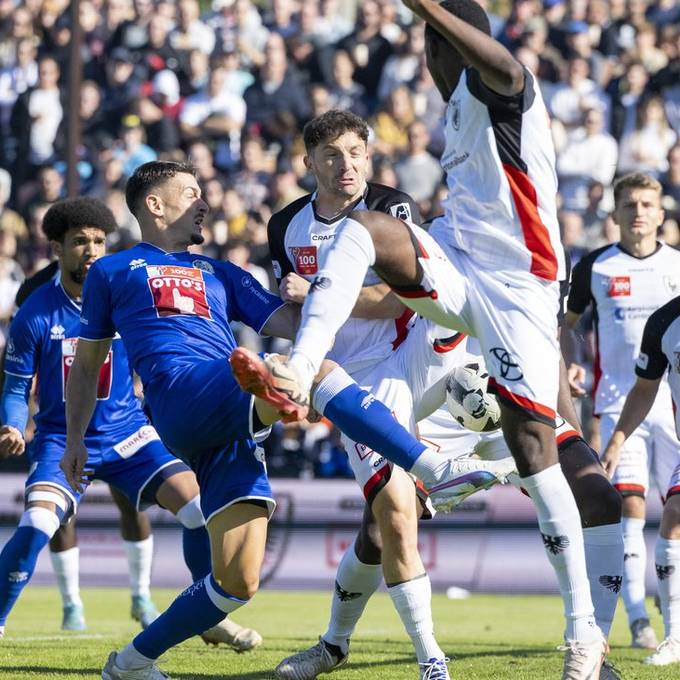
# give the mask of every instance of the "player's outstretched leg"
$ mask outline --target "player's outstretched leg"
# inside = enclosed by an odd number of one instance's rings
[[[156,667],[156,660],[171,647],[216,625],[228,615],[248,602],[259,586],[259,575],[265,547],[268,512],[266,508],[250,503],[237,503],[222,510],[212,518],[208,526],[210,537],[213,567],[212,573],[203,579],[194,583],[176,598],[166,611],[122,650],[111,654],[102,673],[102,680],[155,680],[167,677]]]
[[[474,492],[507,481],[507,476],[516,470],[513,460],[485,461],[465,457],[449,459],[430,449],[420,442],[395,420],[390,411],[370,393],[361,389],[343,369],[329,361],[324,361],[313,392],[313,407],[327,417],[344,433],[353,440],[364,444],[419,478],[428,487],[433,505],[438,511],[448,511]],[[273,365],[286,368],[287,393],[303,394],[294,375],[279,358],[264,362],[254,353],[244,348],[238,348],[232,355],[231,361],[234,374],[242,389],[255,395],[282,412],[289,407],[281,407],[278,398],[270,398],[268,390],[276,378],[271,371]],[[240,367],[249,366],[247,371],[234,368],[236,362]],[[292,406],[288,416],[293,419]],[[234,354],[239,360],[234,363]]]
[[[62,525],[49,542],[51,562],[62,600],[62,630],[81,631],[86,629],[83,604],[80,596],[79,579],[79,551],[75,529],[75,522],[73,519],[67,524]]]
[[[35,487],[29,491],[27,498],[27,508],[22,515],[18,527],[0,554],[0,637],[4,636],[6,620],[20,594],[33,575],[39,553],[47,544],[59,527],[61,519],[67,506],[67,501],[60,493],[48,487],[42,489]]]
[[[645,664],[660,665],[680,664],[680,465],[673,475],[676,485],[671,484],[671,491],[664,509],[660,531],[655,550],[655,559],[661,608],[664,620],[665,636],[655,653],[645,659]]]

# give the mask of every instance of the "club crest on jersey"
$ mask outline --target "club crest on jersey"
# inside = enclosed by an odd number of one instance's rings
[[[626,297],[631,295],[631,281],[629,276],[616,276],[608,278],[608,297]]]
[[[209,262],[205,260],[201,259],[197,259],[192,262],[192,266],[208,273],[214,274],[214,269],[213,265]]]
[[[212,319],[207,299],[206,290],[202,270],[197,268],[169,265],[150,265],[146,267],[149,287],[157,313],[159,317],[189,315]]]
[[[672,276],[666,275],[663,279],[664,284],[668,292],[674,296],[680,294],[680,280],[677,278]]]
[[[313,245],[307,246],[293,246],[289,248],[291,255],[292,255],[296,272],[301,275],[313,275],[317,273],[318,269],[318,265],[317,246]]]
[[[389,209],[392,216],[398,219],[406,221],[412,221],[412,217],[410,207],[407,203],[400,203],[389,207]]]

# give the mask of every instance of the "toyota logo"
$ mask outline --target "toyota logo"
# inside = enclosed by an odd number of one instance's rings
[[[519,364],[515,361],[513,356],[504,348],[499,347],[495,347],[489,350],[498,363],[500,371],[500,376],[504,379],[511,381],[516,381],[521,380],[524,376]]]

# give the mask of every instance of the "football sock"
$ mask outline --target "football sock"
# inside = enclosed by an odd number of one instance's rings
[[[411,580],[388,587],[388,592],[405,628],[411,639],[417,655],[418,662],[423,663],[433,658],[442,659],[446,656],[437,643],[434,634],[434,629],[431,606],[431,584],[427,573]]]
[[[222,621],[226,615],[243,606],[247,601],[235,597],[225,592],[210,574],[203,579],[194,583],[177,597],[170,607],[134,639],[130,645],[118,654],[118,664],[123,668],[133,669],[148,665],[150,660],[156,659],[169,649],[194,635],[198,635]],[[134,650],[128,649],[132,646]]]
[[[75,605],[82,606],[79,587],[79,547],[73,548],[59,552],[50,552],[51,561],[64,606],[71,605]]]
[[[680,540],[671,540],[659,536],[656,544],[655,555],[658,589],[665,630],[665,637],[672,637],[680,641]]]
[[[573,495],[559,465],[555,464],[536,474],[521,479],[522,485],[534,502],[538,518],[539,527],[548,558],[554,568],[563,602],[567,626],[564,639],[585,642],[594,641],[601,634],[595,623],[586,567],[583,538],[579,512]]]
[[[131,591],[133,597],[150,597],[150,590],[151,570],[153,555],[153,536],[151,535],[147,538],[140,541],[123,541],[127,553]]]
[[[367,270],[375,261],[375,250],[370,233],[358,222],[349,217],[337,232],[323,268],[317,274],[303,305],[301,324],[288,362],[301,379],[303,389],[309,388],[338,330],[351,314],[364,281]]]
[[[583,528],[583,533],[586,563],[596,623],[603,633],[608,636],[612,624],[623,579],[623,539],[621,523]]]
[[[4,626],[7,618],[18,597],[33,575],[39,553],[47,544],[59,527],[60,520],[55,513],[43,507],[32,507],[24,511],[17,529],[4,547],[0,555],[0,626]]]
[[[645,519],[622,517],[624,548],[624,560],[622,597],[628,617],[629,625],[639,619],[649,619],[644,599],[645,595],[645,576],[647,560],[647,552],[644,534]]]
[[[320,381],[313,393],[312,403],[315,409],[334,423],[342,432],[353,440],[364,444],[406,470],[410,470],[427,447],[419,441],[397,422],[389,409],[366,390],[361,389],[341,367],[337,367]],[[438,455],[438,465],[442,465],[442,456]],[[422,479],[426,483],[432,480]]]
[[[183,554],[185,562],[191,573],[193,581],[197,581],[210,573],[211,567],[211,554],[209,537],[200,507],[200,495],[196,497],[183,506],[176,514],[177,519],[183,524]]]
[[[362,563],[356,555],[354,542],[345,552],[338,567],[332,601],[331,614],[328,629],[322,637],[327,642],[339,647],[344,655],[348,652],[349,641],[370,597],[378,588],[382,580],[382,568],[380,564],[374,565]]]

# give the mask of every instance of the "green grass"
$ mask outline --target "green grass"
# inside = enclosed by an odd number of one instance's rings
[[[559,644],[562,627],[560,603],[556,597],[500,596],[474,596],[464,601],[451,601],[440,595],[434,597],[434,612],[439,643],[452,659],[450,666],[453,679],[486,679],[539,680],[558,678],[561,670],[561,654],[554,649]],[[60,607],[57,592],[50,588],[28,587],[8,622],[7,637],[0,642],[0,678],[5,680],[98,678],[109,651],[128,642],[138,629],[128,617],[128,593],[120,589],[87,589],[84,594],[89,630],[84,634],[67,634],[60,632]],[[234,617],[240,623],[257,628],[265,638],[264,647],[241,656],[223,648],[208,648],[196,638],[165,654],[161,666],[176,680],[216,680],[220,679],[265,680],[272,677],[271,670],[285,656],[309,645],[325,630],[329,600],[329,594],[264,591]],[[415,680],[419,676],[410,645],[387,595],[380,593],[371,600],[353,641],[350,665],[328,677],[334,680]],[[627,680],[668,680],[680,678],[680,665],[654,669],[640,663],[648,652],[630,649],[625,619],[619,610],[613,631],[611,658]],[[153,592],[158,606],[166,606],[176,594],[166,589]],[[652,622],[658,633],[663,628],[655,610]]]

